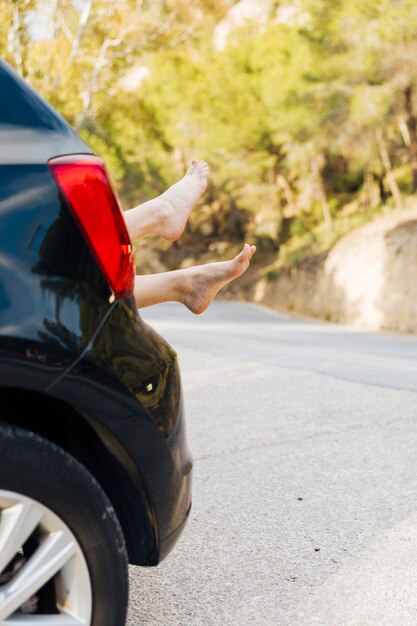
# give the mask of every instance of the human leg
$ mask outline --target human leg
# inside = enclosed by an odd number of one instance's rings
[[[198,315],[204,312],[217,294],[224,286],[245,272],[256,249],[253,245],[245,244],[241,252],[232,259],[227,261],[215,262],[156,274],[136,276],[134,293],[138,309],[164,302],[178,302],[183,304],[193,313]]]
[[[182,233],[192,208],[207,189],[209,168],[206,162],[193,160],[184,177],[175,183],[158,197],[123,212],[127,228],[132,242],[146,235],[159,235],[171,241],[177,240]]]

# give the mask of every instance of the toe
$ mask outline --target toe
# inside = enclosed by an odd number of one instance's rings
[[[193,174],[196,169],[198,164],[196,160],[193,159],[186,173],[188,175]]]
[[[204,174],[204,175],[208,173],[209,168],[208,164],[204,161],[200,161],[197,165],[196,167],[196,171],[200,174]]]

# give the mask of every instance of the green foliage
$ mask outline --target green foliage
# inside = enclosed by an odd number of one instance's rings
[[[298,263],[304,254],[328,246],[344,232],[417,191],[417,3],[413,0],[303,0],[291,7],[271,0],[269,14],[261,21],[246,20],[230,31],[223,48],[215,47],[214,30],[237,2],[230,0],[157,0],[138,3],[134,0],[84,0],[84,4],[70,0],[17,0],[0,4],[0,53],[64,115],[93,149],[104,157],[126,208],[160,193],[183,174],[192,158],[204,158],[211,166],[210,185],[201,207],[190,216],[189,243],[196,251],[220,238],[235,243],[245,237],[267,250],[278,251],[280,260]],[[42,18],[46,24],[42,32],[32,27]]]

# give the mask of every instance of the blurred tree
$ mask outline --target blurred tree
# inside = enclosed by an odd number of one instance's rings
[[[215,27],[235,4],[234,0],[9,0],[0,4],[0,53],[52,103],[107,162],[120,191],[124,206],[138,203],[161,191],[183,174],[191,158],[205,158],[212,168],[209,189],[199,210],[192,213],[189,227],[183,237],[198,251],[220,240],[231,243],[248,237],[273,253],[299,245],[306,251],[330,244],[358,215],[367,219],[388,201],[399,208],[405,206],[406,197],[417,192],[417,7],[415,0],[302,0],[265,3],[262,19],[248,19],[230,32],[220,48],[214,44]]]

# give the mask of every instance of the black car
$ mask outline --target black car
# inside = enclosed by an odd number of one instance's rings
[[[154,567],[170,552],[183,528],[191,506],[192,462],[186,440],[180,372],[176,352],[139,314],[133,295],[135,268],[133,251],[117,195],[102,159],[86,145],[63,118],[7,63],[0,59],[0,576],[0,623],[13,625],[124,626],[128,602],[128,563]]]

